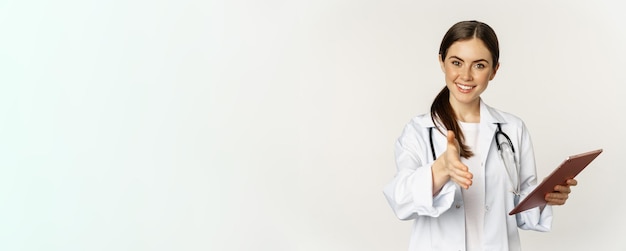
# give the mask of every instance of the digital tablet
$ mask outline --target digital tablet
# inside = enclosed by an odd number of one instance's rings
[[[526,197],[508,214],[513,215],[526,210],[547,204],[545,197],[546,194],[554,191],[554,186],[564,184],[567,180],[575,177],[599,155],[603,150],[601,149],[596,150],[571,156],[565,160],[549,175]]]

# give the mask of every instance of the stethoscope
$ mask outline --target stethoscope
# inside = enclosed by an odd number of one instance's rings
[[[494,135],[499,155],[504,164],[512,186],[513,186],[513,192],[516,196],[520,196],[520,187],[519,170],[519,166],[515,156],[515,150],[513,146],[512,142],[510,138],[507,134],[502,131],[501,127],[501,123],[497,123],[497,129]],[[432,131],[433,127],[429,127],[429,137],[430,145],[433,161],[437,159],[433,141]],[[503,140],[499,139],[503,137]]]

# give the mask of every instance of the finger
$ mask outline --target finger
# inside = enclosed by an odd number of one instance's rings
[[[446,166],[450,175],[454,174],[465,177],[471,179],[472,177],[471,173],[469,172],[469,168],[464,164],[459,160],[461,159],[456,158],[449,162]]]
[[[567,202],[564,200],[557,200],[554,199],[550,200],[545,200],[547,201],[547,205],[563,205]]]
[[[571,190],[569,186],[560,185],[556,185],[558,186],[555,186],[554,191],[562,193],[566,193],[567,194],[571,193]]]
[[[566,182],[567,185],[572,186],[576,186],[578,184],[577,180],[573,179],[568,179]]]
[[[467,186],[471,185],[473,176],[470,172],[462,171],[458,169],[454,170],[450,173],[450,178],[461,185],[465,185]]]
[[[469,179],[462,177],[458,176],[452,177],[451,175],[451,180],[458,184],[460,186],[465,189],[469,189],[469,188],[472,184],[472,183],[471,179]]]
[[[450,177],[452,180],[466,189],[470,186],[471,186],[473,182],[472,181],[473,175],[471,172],[467,171],[467,167],[466,166],[461,164],[461,166],[454,167],[451,171],[450,173]]]
[[[464,164],[462,162],[460,159],[461,158],[455,158],[454,160],[450,162],[450,168],[454,171],[468,172],[469,170],[469,168]]]
[[[564,205],[568,198],[568,194],[564,194],[555,192],[556,193],[550,193],[546,194],[545,198],[546,202],[550,205]]]
[[[455,182],[464,184],[469,186],[470,185],[472,184],[472,174],[468,172],[464,173],[455,173],[451,175],[450,174],[450,178],[454,180]]]
[[[569,197],[570,196],[566,193],[562,193],[554,192],[552,193],[550,193],[547,195],[549,199],[553,201],[562,202],[564,203]]]
[[[563,205],[567,199],[567,197],[563,197],[561,194],[557,193],[549,193],[548,195],[547,193],[545,199],[549,206],[550,205]]]

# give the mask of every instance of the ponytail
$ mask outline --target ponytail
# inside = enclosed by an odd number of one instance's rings
[[[468,146],[464,144],[464,136],[457,121],[457,119],[454,110],[449,101],[450,93],[449,89],[445,86],[435,98],[432,104],[431,109],[431,117],[438,131],[439,131],[443,134],[445,134],[442,130],[438,125],[443,125],[446,129],[454,132],[455,136],[459,143],[460,147],[459,151],[462,158],[463,157],[468,158],[474,155]]]

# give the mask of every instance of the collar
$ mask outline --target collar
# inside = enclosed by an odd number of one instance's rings
[[[500,123],[505,125],[506,121],[499,111],[492,107],[491,107],[484,102],[482,98],[480,100],[480,123],[495,124]],[[433,122],[432,117],[430,113],[429,113],[422,117],[420,122],[425,128],[435,127],[435,124]]]

